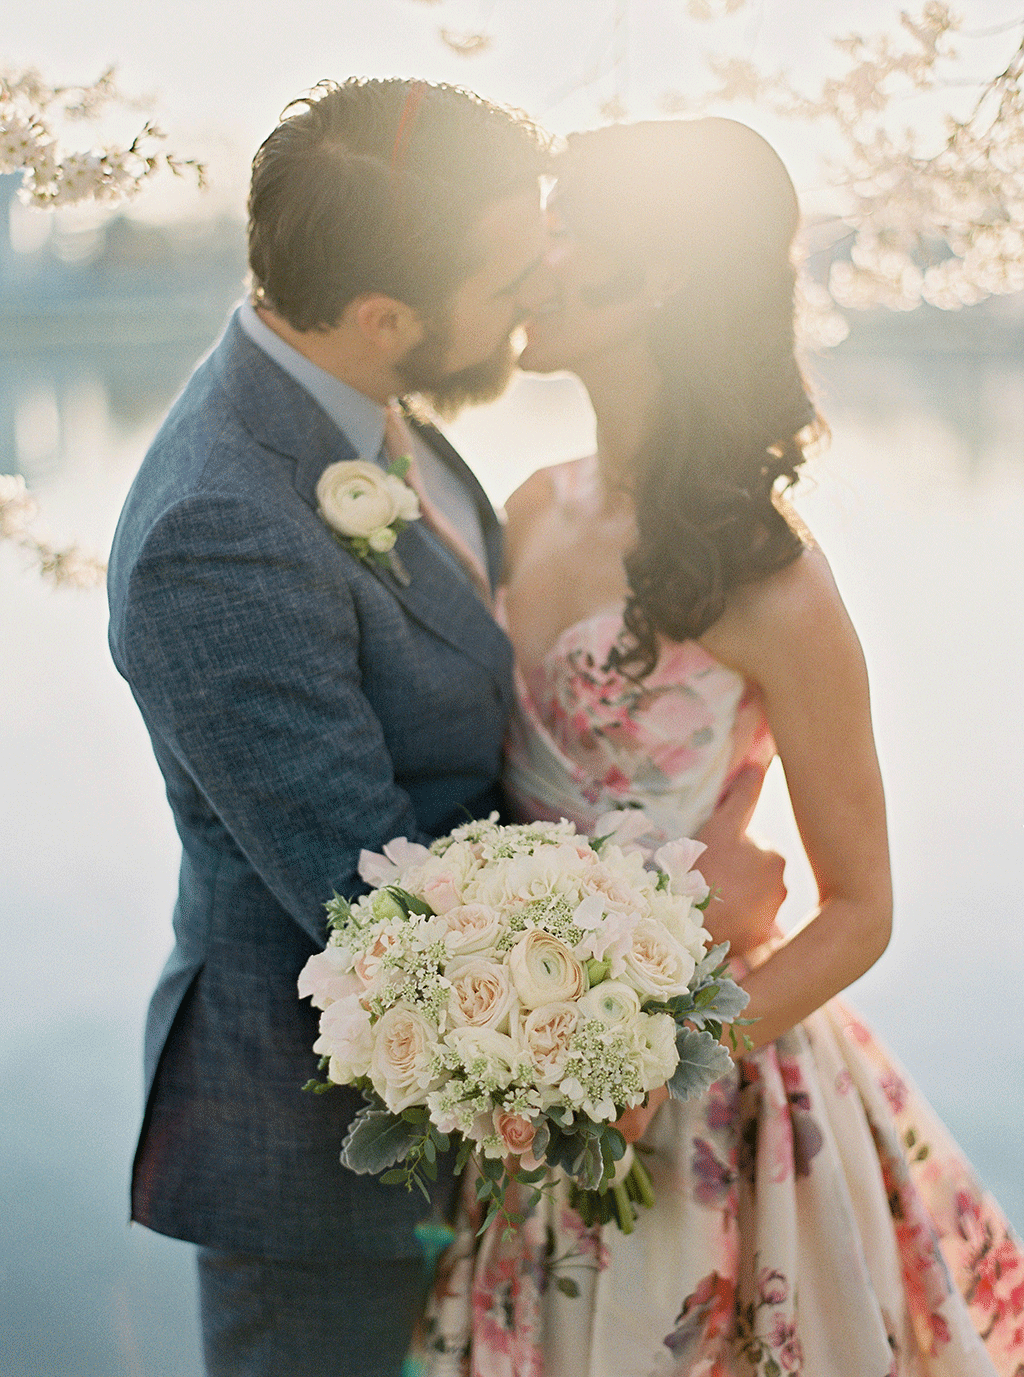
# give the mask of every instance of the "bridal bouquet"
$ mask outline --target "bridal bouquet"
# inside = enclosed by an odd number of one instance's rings
[[[425,1188],[454,1134],[460,1142],[456,1171],[476,1157],[478,1198],[487,1203],[483,1228],[506,1207],[506,1189],[514,1180],[529,1188],[533,1205],[554,1167],[570,1178],[570,1200],[587,1224],[615,1219],[627,1233],[633,1226],[636,1203],[652,1204],[649,1176],[613,1122],[664,1084],[680,1100],[701,1094],[732,1065],[719,1039],[723,1023],[737,1019],[747,997],[724,973],[725,946],[711,948],[700,918],[708,890],[693,864],[704,847],[684,838],[649,853],[635,843],[648,825],[642,813],[628,809],[602,818],[595,839],[578,835],[572,822],[500,825],[492,819],[470,822],[427,847],[396,838],[379,854],[362,852],[359,875],[375,889],[351,904],[337,896],[328,904],[330,936],[325,951],[310,958],[299,977],[299,993],[322,1011],[315,1049],[327,1078],[306,1088],[355,1085],[367,1099],[344,1140],[340,1161],[356,1173],[383,1173],[381,1181]]]

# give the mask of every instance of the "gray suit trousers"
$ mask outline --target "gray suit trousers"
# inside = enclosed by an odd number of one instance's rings
[[[311,1265],[277,1261],[202,1247],[197,1256],[203,1348],[207,1377],[399,1377],[423,1297],[423,1261],[416,1259],[380,1259],[354,1258],[346,1262]]]

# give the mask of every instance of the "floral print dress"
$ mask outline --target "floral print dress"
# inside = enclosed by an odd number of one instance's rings
[[[664,1104],[640,1145],[657,1197],[628,1237],[613,1226],[586,1229],[557,1188],[513,1234],[496,1222],[481,1238],[472,1182],[466,1182],[451,1245],[441,1258],[409,1371],[429,1377],[977,1377],[1024,1377],[1024,1251],[933,1111],[866,1027],[837,999],[771,1045],[745,1058],[699,1102]],[[741,679],[692,642],[666,646],[654,671],[639,685],[604,667],[623,625],[619,609],[570,627],[551,651],[535,684],[519,683],[520,711],[509,749],[508,788],[524,818],[568,816],[585,830],[608,808],[639,803],[667,837],[692,834],[703,824],[733,773],[749,758],[767,759],[773,748],[757,703]]]

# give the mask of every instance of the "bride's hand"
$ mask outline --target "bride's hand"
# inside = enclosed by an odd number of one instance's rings
[[[703,922],[715,942],[729,940],[733,956],[760,945],[776,932],[775,919],[787,892],[783,879],[785,863],[783,856],[759,846],[745,833],[759,798],[765,772],[759,765],[747,764],[738,773],[710,819],[696,835],[708,848],[698,861],[698,867],[715,895],[704,914]]]
[[[628,1143],[633,1143],[642,1137],[658,1109],[669,1097],[668,1087],[664,1085],[650,1092],[646,1105],[628,1109],[623,1113],[613,1126],[619,1130]]]

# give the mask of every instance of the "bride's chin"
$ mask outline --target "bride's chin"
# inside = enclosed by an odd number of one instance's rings
[[[540,348],[534,348],[528,343],[517,360],[518,367],[521,371],[533,374],[548,374],[565,370],[568,366],[567,360],[554,358],[551,352]]]

